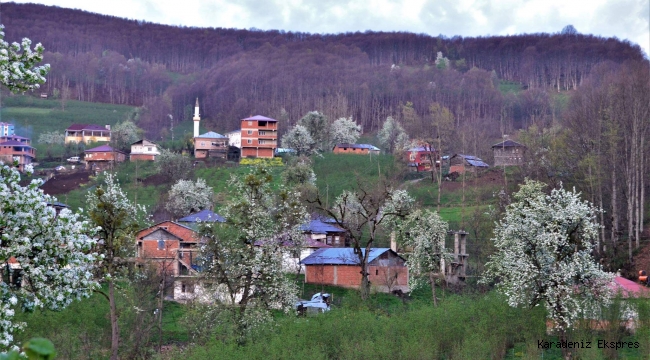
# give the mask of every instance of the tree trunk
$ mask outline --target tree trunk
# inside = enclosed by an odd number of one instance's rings
[[[118,318],[115,300],[114,289],[114,284],[113,280],[108,281],[109,291],[110,316],[111,328],[111,360],[118,360],[119,338]]]
[[[435,276],[431,271],[429,274],[429,278],[431,286],[433,303],[434,303],[434,307],[438,307],[437,306],[436,289]]]

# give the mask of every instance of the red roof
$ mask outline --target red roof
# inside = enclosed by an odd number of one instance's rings
[[[66,130],[76,131],[87,130],[97,130],[110,131],[104,126],[93,124],[71,124]]]
[[[258,115],[243,119],[244,120],[255,120],[268,121],[277,122],[277,120],[275,119],[269,118],[261,115]]]
[[[631,297],[646,297],[650,296],[650,289],[635,282],[617,275],[610,285],[610,286],[615,293],[620,292],[622,297],[626,298]]]

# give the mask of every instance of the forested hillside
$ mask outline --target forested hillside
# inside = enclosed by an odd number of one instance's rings
[[[596,65],[603,62],[643,61],[642,52],[638,46],[618,39],[579,34],[571,26],[558,34],[531,34],[469,38],[374,32],[335,34],[319,34],[214,28],[174,27],[43,5],[5,3],[0,8],[9,42],[27,37],[46,46],[45,61],[53,66],[43,91],[51,95],[87,101],[147,106],[141,114],[141,126],[153,136],[161,130],[160,121],[170,113],[177,122],[189,118],[194,97],[200,97],[203,116],[216,130],[225,131],[238,127],[238,119],[251,114],[266,114],[290,124],[312,109],[322,111],[332,119],[351,115],[368,131],[376,131],[387,116],[406,117],[404,108],[410,102],[417,121],[411,129],[426,127],[430,104],[437,102],[450,109],[455,116],[457,127],[481,128],[482,138],[495,138],[543,119],[555,119],[560,106],[551,92],[577,89]],[[437,62],[438,51],[444,57]]]

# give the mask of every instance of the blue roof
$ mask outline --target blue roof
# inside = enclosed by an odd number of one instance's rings
[[[228,138],[225,136],[212,131],[205,133],[198,136],[198,138]]]
[[[354,252],[354,248],[324,248],[316,251],[299,262],[305,265],[321,265],[325,264],[332,265],[358,265],[358,256]],[[367,262],[369,263],[387,251],[393,251],[389,248],[372,248],[371,247]],[[365,249],[361,249],[363,255],[365,253]]]
[[[225,222],[226,220],[221,216],[211,211],[206,209],[199,212],[182,218],[177,221],[179,222]]]
[[[489,167],[489,165],[484,162],[479,158],[475,156],[459,154],[454,155],[465,159],[470,165],[478,167]]]
[[[430,151],[434,151],[436,150],[432,147],[418,146],[420,147],[416,147],[408,149],[408,152],[420,152],[424,151],[426,152]]]
[[[325,234],[329,232],[345,232],[345,230],[327,223],[317,219],[316,220],[312,220],[307,224],[303,224],[300,229],[303,231],[308,232],[319,234]]]
[[[366,149],[379,151],[380,149],[372,145],[368,144],[354,144],[340,143],[342,144],[337,144],[336,147],[342,148],[340,147],[349,148],[353,148]]]

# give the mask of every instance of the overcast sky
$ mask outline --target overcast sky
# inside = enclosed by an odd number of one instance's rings
[[[581,33],[588,33],[608,37],[614,36],[639,44],[648,56],[650,48],[650,0],[373,0],[114,0],[106,1],[84,0],[16,0],[20,3],[29,2],[78,9],[132,19],[140,19],[161,24],[207,27],[274,29],[315,33],[338,33],[370,30],[379,31],[400,31],[438,35],[484,36],[544,32],[557,32],[570,23]]]

